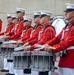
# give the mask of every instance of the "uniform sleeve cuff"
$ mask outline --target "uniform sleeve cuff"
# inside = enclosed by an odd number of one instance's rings
[[[34,49],[34,45],[32,45],[31,48],[32,52]]]

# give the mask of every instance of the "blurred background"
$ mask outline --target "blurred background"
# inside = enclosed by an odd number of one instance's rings
[[[7,24],[6,17],[8,12],[9,13],[14,14],[16,11],[16,7],[20,7],[26,9],[26,15],[28,15],[32,17],[33,17],[33,11],[38,10],[44,10],[51,11],[55,17],[56,16],[59,15],[60,16],[64,15],[64,12],[63,12],[65,9],[66,5],[64,4],[69,3],[74,3],[74,0],[0,0],[0,20],[1,18],[3,22],[3,26],[2,31],[4,31]]]

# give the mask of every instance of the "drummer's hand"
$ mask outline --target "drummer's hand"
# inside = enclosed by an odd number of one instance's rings
[[[23,40],[19,40],[15,43],[20,44],[24,43],[21,41]]]
[[[24,47],[29,45],[29,42],[26,42],[24,45]]]
[[[51,46],[47,44],[45,44],[45,49],[44,47],[45,51],[51,52],[51,51],[56,49],[56,48]]]
[[[6,40],[10,37],[8,36],[4,36],[3,39]]]
[[[9,34],[10,33],[6,33],[5,36],[8,36]]]
[[[48,47],[49,45],[48,44],[44,44],[44,49]]]
[[[30,44],[29,46],[25,46],[24,49],[26,51],[30,51],[31,47]]]

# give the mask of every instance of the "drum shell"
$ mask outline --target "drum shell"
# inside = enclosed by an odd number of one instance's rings
[[[30,68],[31,64],[31,52],[27,51],[21,51],[17,52],[14,52],[13,54],[14,66],[15,69],[25,69],[28,68],[26,69]]]
[[[13,55],[14,49],[15,48],[18,46],[15,44],[2,44],[1,47],[1,55],[5,58],[9,59],[13,59]]]
[[[8,51],[7,48],[8,50],[7,45],[8,44],[4,45],[6,44],[2,44],[1,47],[1,56],[3,56],[5,58],[9,57],[8,56]]]
[[[32,70],[39,71],[49,71],[51,68],[51,62],[52,64],[51,58],[52,54],[48,52],[42,51],[33,51],[32,54]]]

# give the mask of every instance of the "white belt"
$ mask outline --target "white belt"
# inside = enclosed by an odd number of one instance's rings
[[[71,46],[67,48],[67,50],[74,49],[74,46]]]

